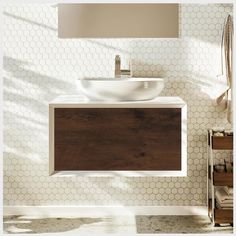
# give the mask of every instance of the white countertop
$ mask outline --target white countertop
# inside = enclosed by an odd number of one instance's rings
[[[179,97],[157,97],[156,99],[141,101],[92,101],[83,95],[63,95],[59,96],[55,99],[53,101],[49,102],[50,107],[102,107],[112,107],[116,108],[129,107],[133,108],[140,107],[144,107],[148,108],[149,107],[176,108],[180,108],[186,105],[186,103]]]

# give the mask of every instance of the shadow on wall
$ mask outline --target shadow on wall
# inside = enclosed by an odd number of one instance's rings
[[[73,85],[57,79],[33,71],[25,68],[29,63],[24,61],[6,56],[3,57],[3,68],[5,72],[4,81],[4,119],[5,123],[4,128],[4,132],[5,140],[11,140],[11,142],[5,142],[5,151],[8,152],[8,151],[12,152],[17,151],[16,155],[29,158],[34,160],[35,153],[39,153],[41,148],[39,144],[42,143],[47,144],[46,140],[47,140],[46,134],[48,127],[48,102],[57,96],[73,89]],[[25,140],[20,137],[27,136],[29,140]],[[34,130],[34,135],[30,134],[30,130]],[[33,142],[33,140],[38,140],[39,142]]]
[[[37,234],[44,233],[55,233],[72,231],[78,229],[83,226],[88,225],[100,223],[104,221],[104,218],[40,218],[32,218],[20,216],[15,216],[11,217],[8,217],[4,218],[4,222],[3,227],[4,232],[9,234],[24,233],[33,233]]]
[[[23,21],[23,22],[39,26],[39,27],[43,27],[43,28],[51,30],[57,32],[57,28],[51,27],[45,24],[39,23],[35,21],[33,21],[24,17],[18,16],[14,14],[6,12],[5,10],[3,13],[6,16],[13,18],[17,20]]]
[[[54,27],[49,26],[45,24],[36,22],[36,21],[31,20],[24,17],[19,16],[5,11],[3,13],[5,16],[13,18],[13,19],[22,21],[29,24],[35,25],[42,28],[56,32],[58,32],[58,29]],[[106,49],[110,49],[116,52],[117,52],[117,50],[122,53],[126,55],[128,55],[130,52],[127,50],[121,49],[123,48],[118,48],[108,44],[103,43],[100,39],[95,40],[89,39],[77,39],[79,40],[83,40],[95,45],[106,48]],[[120,40],[118,39],[112,39],[115,40]],[[123,39],[126,40],[128,39]],[[64,40],[66,40],[65,38]]]

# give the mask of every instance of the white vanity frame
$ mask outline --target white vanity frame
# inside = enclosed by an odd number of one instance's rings
[[[79,95],[63,95],[56,98],[56,99],[49,103],[49,175],[54,176],[98,176],[96,177],[103,176],[114,177],[114,176],[137,177],[160,176],[164,177],[168,177],[187,176],[187,105],[181,98],[177,97],[159,97],[155,99],[146,101],[118,102],[89,101],[86,97]],[[55,108],[181,108],[181,163],[181,171],[55,171],[54,168],[54,112]]]

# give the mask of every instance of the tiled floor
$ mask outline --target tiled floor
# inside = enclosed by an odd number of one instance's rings
[[[233,233],[233,228],[229,226],[219,227],[213,227],[211,223],[209,218],[206,216],[171,216],[167,215],[169,216],[136,216],[136,221],[137,233],[163,233],[161,234],[168,233],[200,233],[198,234],[205,233],[222,233],[226,234],[229,233]]]
[[[233,233],[233,228],[229,226],[223,227],[212,227],[209,218],[205,216],[130,216],[116,216],[100,218],[41,218],[21,216],[4,217],[4,233],[16,234],[17,233],[51,233],[52,235],[56,233],[62,233],[63,235],[73,233],[94,233],[99,234],[116,233],[143,234],[147,233],[151,234],[166,233],[225,233],[223,234]]]

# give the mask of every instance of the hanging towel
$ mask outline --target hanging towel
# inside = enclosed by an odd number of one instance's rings
[[[232,109],[233,105],[232,104],[232,70],[233,42],[233,20],[230,14],[228,16],[225,23],[222,35],[221,48],[221,65],[222,75],[221,77],[227,81],[227,86],[228,86],[216,100],[217,105],[223,110],[227,110],[227,119],[229,123],[232,123]]]

